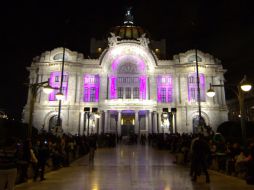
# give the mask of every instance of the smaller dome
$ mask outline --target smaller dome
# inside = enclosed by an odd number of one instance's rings
[[[117,26],[110,29],[109,34],[112,33],[113,33],[121,38],[120,40],[127,39],[133,40],[137,40],[139,38],[145,33],[146,33],[148,38],[149,38],[148,32],[141,27],[139,26],[135,26],[134,23],[134,18],[132,14],[131,13],[131,7],[129,7],[126,12],[124,21],[122,26]]]
[[[140,38],[144,33],[148,34],[147,33],[143,28],[139,26],[128,25],[124,25],[122,26],[117,26],[110,29],[110,32],[114,33],[115,35],[120,37],[122,39],[135,39],[133,40]]]

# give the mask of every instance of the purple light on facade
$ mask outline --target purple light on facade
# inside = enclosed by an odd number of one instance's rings
[[[118,67],[121,63],[133,63],[137,65],[137,68],[139,72],[141,72],[145,70],[146,66],[143,60],[142,60],[136,56],[128,55],[123,55],[125,56],[120,56],[113,61],[112,64],[112,70],[113,72],[117,71]]]
[[[197,88],[197,84],[196,73],[193,73],[188,76],[188,100],[189,102],[195,100],[196,102],[197,98],[197,93],[198,95]],[[205,101],[205,93],[206,95],[205,88],[205,78],[204,74],[199,74],[200,88],[200,101]]]
[[[50,80],[49,85],[54,88],[60,88],[61,78],[61,72],[59,71],[55,71],[57,72],[51,72],[50,76]],[[65,101],[67,99],[68,85],[68,73],[66,72],[64,72],[64,76],[62,86],[62,93],[63,93],[65,97]],[[53,89],[53,92],[49,94],[49,101],[55,101],[57,100],[55,95],[60,91],[59,89],[55,89],[54,91]]]
[[[146,99],[146,85],[147,77],[145,76],[141,76],[139,77],[140,85],[139,89],[140,87],[140,99]]]
[[[135,111],[133,110],[122,110],[122,112],[120,113],[125,114],[135,114]]]
[[[157,78],[157,100],[158,102],[169,103],[173,101],[173,87],[172,76],[170,75],[159,75]]]
[[[84,86],[83,101],[86,102],[98,102],[99,100],[99,92],[100,80],[99,75],[95,75],[85,74],[84,77]]]
[[[117,97],[117,89],[116,80],[117,82],[116,78],[117,80],[116,76],[110,76],[110,78],[109,78],[111,83],[109,84],[111,84],[110,89],[110,99],[116,99]]]

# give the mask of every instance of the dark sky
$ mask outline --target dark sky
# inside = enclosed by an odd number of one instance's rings
[[[23,84],[28,81],[28,73],[25,68],[31,65],[32,58],[47,50],[51,50],[62,45],[64,40],[67,48],[84,53],[85,57],[89,55],[89,44],[91,36],[101,40],[107,31],[113,26],[122,24],[126,7],[132,4],[135,23],[143,27],[149,31],[152,38],[157,40],[163,38],[167,39],[167,55],[170,59],[175,54],[191,49],[197,46],[200,50],[213,55],[221,60],[224,68],[228,70],[225,76],[228,83],[236,83],[240,81],[244,74],[254,83],[254,75],[252,74],[254,70],[254,11],[250,1],[240,0],[160,0],[118,0],[96,1],[80,0],[82,1],[70,0],[67,2],[63,0],[28,0],[24,1],[16,0],[10,0],[1,5],[1,49],[2,49],[0,78],[2,83],[1,88],[0,108],[19,118],[26,101],[27,91],[27,87]]]

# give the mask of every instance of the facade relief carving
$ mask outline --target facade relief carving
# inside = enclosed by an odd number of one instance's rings
[[[135,64],[128,62],[129,63],[125,63],[121,65],[120,65],[117,71],[118,74],[138,74],[139,72],[136,64]]]
[[[113,47],[117,44],[118,40],[120,37],[121,36],[116,36],[115,34],[111,32],[110,35],[112,36],[108,38],[108,43],[109,47]]]
[[[144,35],[143,33],[139,39],[138,37],[138,41],[141,43],[139,44],[145,47],[148,47],[148,45],[150,42],[150,40],[144,36],[146,36],[146,33],[144,33]]]

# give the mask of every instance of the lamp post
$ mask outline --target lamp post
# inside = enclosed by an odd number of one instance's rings
[[[202,127],[203,123],[201,121],[202,116],[201,115],[201,102],[200,87],[199,69],[198,61],[198,57],[197,48],[195,48],[195,61],[192,62],[195,62],[196,74],[196,80],[197,94],[198,110],[198,122],[197,131],[203,131],[203,125]]]
[[[53,90],[53,89],[55,89],[50,86],[49,85],[49,80],[47,81],[37,83],[29,84],[30,92],[30,96],[29,113],[29,117],[27,133],[27,137],[30,138],[31,138],[32,134],[32,130],[33,120],[34,107],[37,95],[40,88],[43,88],[43,90],[46,94],[50,94]]]
[[[244,77],[241,81],[237,86],[237,91],[233,90],[237,97],[239,103],[240,111],[241,126],[242,134],[242,141],[245,146],[246,144],[246,127],[245,123],[246,115],[244,101],[244,92],[248,92],[250,91],[252,87],[251,83],[248,82],[246,78],[246,76],[244,76]],[[218,85],[210,84],[210,88],[207,92],[207,96],[212,97],[214,97],[216,93],[215,92],[212,87],[224,87],[224,85]]]
[[[61,117],[62,101],[63,101],[65,96],[64,95],[62,90],[63,86],[64,71],[65,55],[65,47],[63,47],[62,66],[61,64],[61,76],[59,92],[56,94],[56,98],[59,102],[58,111],[57,123],[55,132],[57,133],[55,134],[61,134],[62,132],[62,124]]]

